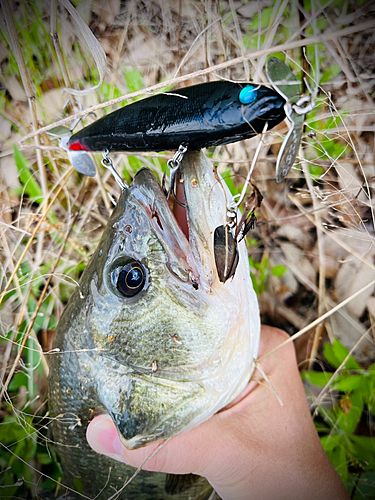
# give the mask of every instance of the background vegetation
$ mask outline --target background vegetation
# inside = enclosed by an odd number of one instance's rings
[[[28,134],[79,111],[77,101],[85,108],[93,106],[98,117],[144,94],[143,89],[160,83],[170,89],[175,78],[182,77],[174,88],[220,78],[264,82],[263,64],[270,53],[284,59],[300,79],[306,75],[312,88],[320,86],[315,109],[308,114],[298,160],[284,184],[275,184],[275,159],[287,129],[284,123],[268,134],[252,178],[264,196],[256,227],[249,236],[248,243],[253,282],[259,297],[263,322],[280,327],[295,336],[296,349],[313,416],[324,447],[353,499],[375,498],[375,380],[374,319],[375,315],[374,214],[374,68],[375,6],[372,2],[341,0],[259,1],[169,0],[122,1],[118,0],[73,1],[83,22],[80,26],[65,2],[20,1],[10,3],[16,31],[13,39],[4,23],[5,1],[1,13],[0,63],[1,67],[0,118],[1,289],[0,356],[1,405],[0,414],[0,497],[5,498],[32,498],[36,493],[48,490],[56,492],[62,478],[49,433],[47,378],[54,329],[77,280],[96,247],[112,209],[108,193],[116,200],[120,190],[97,158],[98,172],[94,178],[84,178],[72,170],[64,151],[44,132],[25,140]],[[207,151],[235,194],[240,191],[257,145],[257,138]],[[129,182],[140,167],[147,166],[162,176],[169,154],[113,155],[116,167]],[[90,28],[107,55],[105,81],[94,94],[76,96],[63,108],[69,96],[62,88],[87,89],[101,83],[100,55],[84,30],[84,24]],[[141,92],[108,108],[94,106],[137,91]],[[82,121],[85,125],[94,119],[91,114]],[[21,45],[19,54],[14,39]],[[335,307],[346,299],[344,307]]]

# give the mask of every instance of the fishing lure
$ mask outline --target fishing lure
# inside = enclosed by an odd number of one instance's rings
[[[181,145],[190,150],[199,150],[205,147],[222,145],[245,139],[261,133],[267,121],[269,130],[285,119],[285,99],[275,90],[262,85],[242,84],[225,81],[214,81],[160,94],[132,103],[105,116],[71,136],[67,144],[68,151],[154,151],[177,150]]]
[[[315,106],[312,98],[300,98],[300,83],[287,65],[272,56],[266,64],[267,76],[273,88],[249,83],[242,84],[225,81],[210,82],[152,96],[133,103],[105,116],[74,134],[68,128],[63,136],[60,130],[54,134],[60,137],[60,143],[67,151],[73,166],[84,175],[95,175],[95,166],[87,151],[103,151],[102,165],[111,170],[122,190],[128,187],[117,173],[109,156],[109,151],[158,151],[173,150],[177,152],[169,162],[170,178],[168,197],[172,194],[179,203],[174,193],[176,176],[185,151],[227,144],[249,138],[271,129],[286,118],[289,123],[289,131],[281,147],[276,166],[276,179],[279,183],[286,177],[294,162],[301,139],[305,114]],[[258,149],[239,201],[229,203],[227,213],[227,224],[217,227],[214,234],[215,259],[220,281],[224,282],[234,275],[238,263],[237,247],[238,237],[243,238],[252,226],[253,210],[248,212],[249,216],[238,225],[232,217],[243,200],[259,152]]]

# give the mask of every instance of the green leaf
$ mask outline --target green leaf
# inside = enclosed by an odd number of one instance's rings
[[[76,476],[74,479],[74,486],[79,493],[83,493],[83,489],[82,478],[80,476]]]
[[[247,242],[249,247],[253,246],[257,246],[258,244],[258,240],[254,238],[247,238]]]
[[[334,373],[328,372],[320,372],[310,371],[306,371],[301,374],[302,379],[307,381],[317,386],[325,386],[330,380],[333,374]]]
[[[102,87],[101,85],[100,91],[103,96],[103,100],[108,100],[121,97],[122,93],[115,85],[107,83],[108,82],[103,82]],[[121,104],[126,105],[126,102]]]
[[[360,464],[361,468],[365,470],[370,470],[375,471],[375,438],[367,436],[357,436],[355,435],[351,437],[354,447],[355,457]]]
[[[341,72],[341,67],[338,65],[332,64],[324,71],[321,78],[320,83],[321,84],[330,80],[336,76]]]
[[[363,395],[364,401],[368,408],[370,412],[374,415],[375,415],[375,381],[374,377],[370,376],[371,377],[366,377],[366,382],[363,389]]]
[[[253,287],[256,294],[257,295],[259,296],[260,294],[260,292],[256,278],[252,272],[251,271],[250,275],[252,282]]]
[[[9,391],[14,392],[16,391],[22,386],[28,387],[28,378],[26,374],[22,372],[19,372],[14,375],[9,385]]]
[[[287,270],[287,267],[282,265],[276,265],[278,266],[274,266],[271,271],[274,276],[278,277],[282,277]]]
[[[19,149],[14,144],[14,157],[17,169],[18,169],[20,181],[24,188],[25,193],[34,201],[39,204],[43,201],[43,194],[41,189],[38,183],[29,168],[28,163],[26,159]]]
[[[314,423],[316,430],[319,434],[326,434],[328,430],[328,428],[325,424],[320,422],[314,421]],[[326,437],[325,435],[324,437]]]
[[[125,73],[125,78],[127,86],[129,90],[129,91],[134,92],[142,89],[143,87],[143,77],[142,73],[138,70],[134,69],[135,70],[126,70]]]
[[[337,368],[340,366],[340,363],[336,357],[334,352],[333,347],[329,342],[326,342],[323,347],[323,353],[325,358],[332,367]]]
[[[266,7],[261,10],[261,28],[264,29],[268,27],[270,23],[271,17],[273,11],[273,7]],[[251,23],[248,27],[248,31],[251,31],[258,30],[259,24],[259,16],[260,15],[256,14],[253,19]]]
[[[361,493],[366,491],[370,491],[373,493],[360,498],[374,498],[375,488],[375,439],[367,436],[352,436],[352,447],[351,464],[354,470],[361,471],[357,481],[356,482]],[[361,479],[367,477],[370,482],[367,486],[372,486],[370,490],[366,490],[366,478],[362,483]],[[356,494],[351,498],[359,498],[357,494],[359,490],[356,490]]]
[[[351,488],[347,490],[350,494],[353,490],[353,486],[355,485],[355,489],[353,497],[351,496],[352,500],[364,500],[371,499],[375,497],[375,472],[367,472],[363,473],[358,476],[351,475],[350,479],[352,480]]]
[[[308,170],[311,176],[315,178],[320,177],[324,172],[324,168],[320,166],[316,165],[311,165],[311,163],[308,167]]]
[[[241,191],[238,186],[237,187],[234,183],[234,177],[233,173],[230,169],[227,169],[223,172],[222,176],[232,195],[236,195],[240,193]]]
[[[328,455],[334,468],[345,485],[348,477],[348,464],[346,452],[344,446],[340,446],[335,448]]]
[[[338,447],[343,447],[344,444],[346,439],[345,438],[342,434],[330,434],[330,435],[320,438],[321,443],[324,449],[328,456],[332,451]]]
[[[333,383],[332,387],[339,390],[343,392],[350,392],[357,388],[362,384],[363,384],[364,378],[362,375],[343,375],[338,377]]]
[[[51,456],[47,453],[39,453],[41,452],[37,453],[37,458],[40,463],[44,465],[48,465],[54,462]]]
[[[323,349],[324,355],[327,360],[334,368],[338,368],[347,356],[349,352],[347,348],[342,345],[337,339],[334,339],[332,344],[326,342]],[[355,360],[351,355],[345,364],[345,368],[349,370],[361,370],[361,367]]]

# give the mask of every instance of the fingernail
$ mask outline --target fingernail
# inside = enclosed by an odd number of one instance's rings
[[[122,446],[115,427],[114,423],[108,415],[102,415],[95,418],[90,424],[87,430],[87,439],[90,446],[98,453],[106,455],[116,460],[124,462],[124,460],[121,454]]]

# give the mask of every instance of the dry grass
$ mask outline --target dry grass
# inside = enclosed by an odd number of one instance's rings
[[[311,85],[320,84],[316,107],[308,116],[297,163],[284,184],[275,184],[275,159],[287,127],[283,124],[268,133],[252,178],[264,196],[256,229],[250,234],[249,245],[253,275],[258,289],[263,322],[283,328],[294,338],[301,369],[312,367],[319,371],[329,367],[322,354],[322,344],[335,338],[352,351],[364,371],[375,361],[374,338],[375,297],[374,234],[375,215],[373,205],[375,106],[374,50],[375,5],[365,2],[354,6],[348,2],[334,1],[316,4],[268,0],[235,2],[150,0],[140,1],[99,0],[89,8],[87,3],[79,4],[78,10],[106,52],[108,69],[103,86],[94,94],[76,97],[85,107],[92,106],[99,118],[120,102],[175,84],[182,86],[220,78],[264,82],[263,66],[268,54],[285,53],[286,61],[300,77],[307,74]],[[69,116],[63,112],[65,85],[88,89],[99,82],[94,61],[70,14],[52,1],[52,11],[58,13],[58,46],[50,40],[51,12],[42,2],[11,4],[19,38],[23,88],[14,55],[8,49],[9,35],[3,30],[0,57],[2,71],[0,131],[1,279],[0,370],[3,428],[20,427],[24,430],[0,449],[0,465],[4,470],[8,459],[21,478],[29,469],[26,484],[13,492],[35,492],[42,482],[38,470],[57,479],[60,471],[44,457],[50,448],[41,449],[49,419],[46,413],[48,358],[55,326],[79,276],[93,252],[112,210],[108,193],[115,198],[120,193],[110,173],[99,166],[96,177],[85,180],[72,170],[63,151],[43,132],[57,122],[66,123],[81,115],[74,101],[68,107]],[[238,190],[243,183],[257,145],[256,139],[214,149],[209,153],[233,189]],[[141,166],[152,167],[158,174],[165,170],[167,155],[156,154],[124,155],[113,155],[117,167],[129,181]],[[314,409],[329,399],[333,406],[337,393],[328,385],[311,397]],[[375,420],[369,407],[356,432],[371,437]],[[349,472],[358,474],[362,471],[346,457]],[[15,454],[32,466],[13,465]],[[368,493],[359,486],[365,498],[375,498]],[[27,442],[23,450],[13,442]],[[22,165],[28,166],[21,177],[19,171]],[[23,153],[13,153],[13,144]]]

